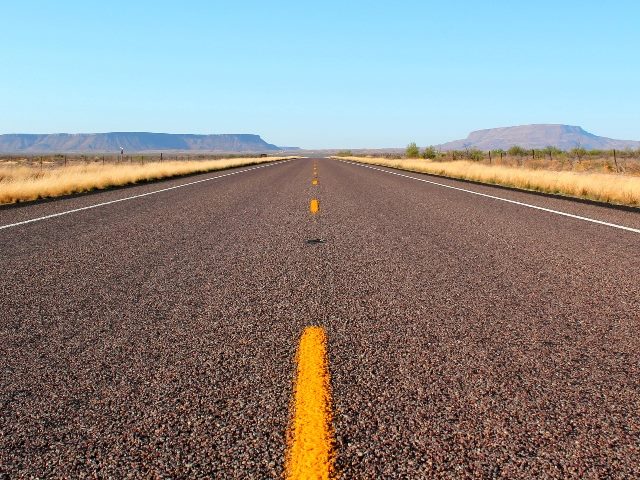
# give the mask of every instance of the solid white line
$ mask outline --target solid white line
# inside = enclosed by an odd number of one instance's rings
[[[193,185],[247,172],[253,170],[290,162],[292,160],[282,160],[266,165],[261,165],[241,170],[187,183],[161,189],[145,193],[122,198],[61,212],[31,219],[0,226],[0,230],[49,219],[73,213],[96,208],[125,201],[131,200],[156,194],[176,189]],[[170,181],[170,178],[165,179]]]
[[[551,213],[583,221],[602,225],[640,234],[640,229],[633,228],[617,224],[602,221],[542,207],[517,201],[478,192],[445,184],[390,171],[368,165],[358,163],[349,161],[341,160],[341,161],[364,168],[368,168],[382,172],[442,187],[472,194],[505,202]]]

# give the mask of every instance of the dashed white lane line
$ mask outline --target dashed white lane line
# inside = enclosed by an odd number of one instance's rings
[[[243,173],[257,169],[284,164],[292,160],[283,160],[265,165],[261,165],[241,170],[191,182],[148,192],[118,199],[99,203],[79,208],[64,211],[31,219],[0,226],[0,230],[6,229],[49,219],[82,211],[96,208],[108,205],[140,198],[201,183],[215,180],[226,177]]]
[[[583,221],[615,228],[622,230],[640,234],[640,229],[634,228],[590,218],[534,205],[478,192],[433,181],[422,178],[417,178],[412,176],[390,171],[372,166],[348,161],[342,161],[359,167],[367,168],[389,174],[430,184],[445,188],[463,192],[475,195],[509,203],[550,213],[567,217]]]

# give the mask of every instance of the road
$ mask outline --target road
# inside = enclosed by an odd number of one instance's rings
[[[300,159],[265,167],[197,176],[0,210],[0,227],[205,179],[213,180],[0,229],[0,353],[1,363],[0,472],[7,478],[41,477],[280,478],[284,473],[299,340],[306,326],[320,326],[326,333],[326,360],[330,377],[335,475],[347,478],[639,478],[640,474],[640,233],[472,194],[468,190],[640,230],[640,214],[560,199],[408,173],[406,177],[330,159]],[[317,199],[317,214],[310,213],[310,200]]]

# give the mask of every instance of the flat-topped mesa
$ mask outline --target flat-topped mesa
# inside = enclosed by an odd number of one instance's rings
[[[555,124],[534,124],[528,125],[514,126],[488,129],[471,132],[466,139],[454,141],[439,145],[440,150],[461,150],[467,148],[474,148],[482,150],[507,149],[515,145],[527,148],[543,148],[550,146],[565,150],[577,147],[582,147],[588,149],[613,149],[640,148],[640,141],[619,140],[598,136],[586,131],[578,126]]]
[[[251,134],[212,134],[208,135],[156,133],[144,132],[111,132],[107,133],[92,133],[68,134],[64,133],[50,134],[10,134],[0,135],[0,152],[9,153],[50,153],[85,152],[119,152],[122,147],[126,152],[176,151],[229,152],[266,152],[284,150],[282,148],[264,141],[259,135]]]

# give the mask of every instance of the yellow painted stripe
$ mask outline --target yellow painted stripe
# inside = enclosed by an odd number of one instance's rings
[[[314,178],[312,181],[312,185],[318,185],[318,179]]]
[[[326,334],[322,327],[312,326],[305,329],[301,338],[296,358],[297,370],[293,408],[293,414],[288,433],[285,474],[286,480],[327,480],[335,477],[334,434],[332,424],[330,382],[327,359]]]
[[[316,214],[319,210],[319,201],[315,198],[311,200],[310,205],[310,211],[312,214]]]

